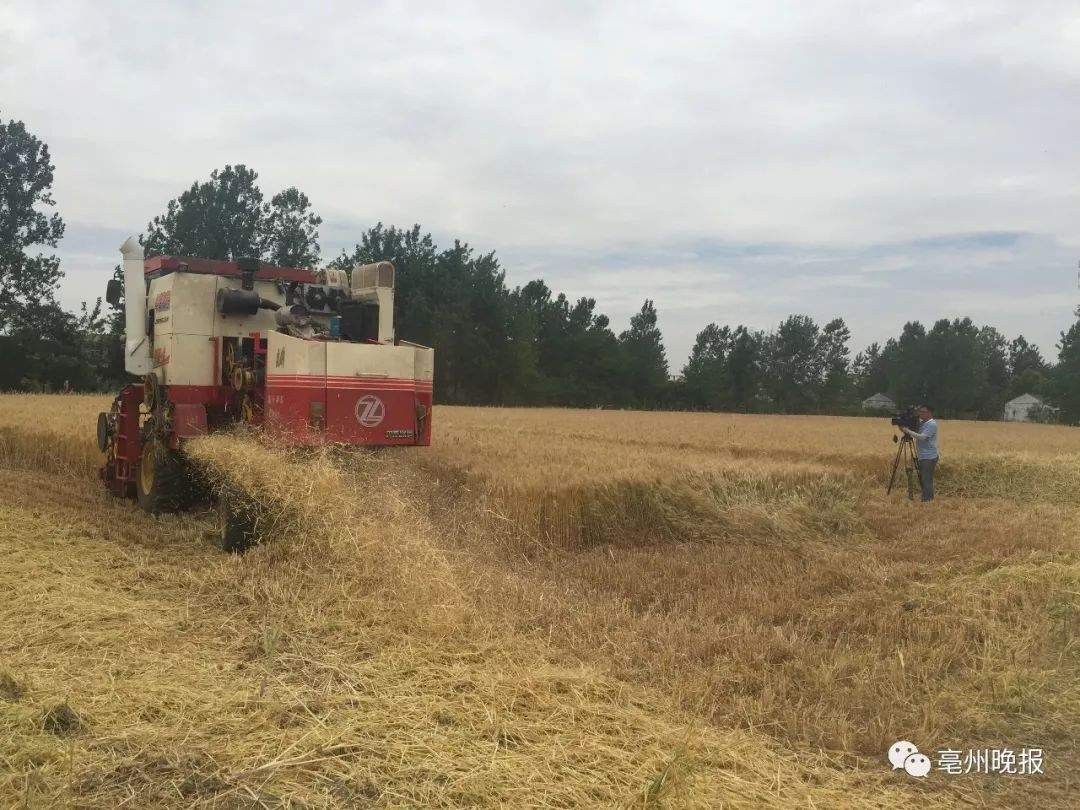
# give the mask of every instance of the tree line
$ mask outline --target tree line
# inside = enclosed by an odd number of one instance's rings
[[[442,248],[418,224],[405,229],[379,223],[363,232],[353,248],[331,259],[328,265],[348,269],[355,263],[391,259],[397,267],[395,322],[398,335],[436,348],[436,397],[445,403],[713,410],[794,413],[854,413],[865,397],[883,392],[899,404],[930,402],[942,416],[999,419],[1005,402],[1020,393],[1035,393],[1059,408],[1062,421],[1080,424],[1080,317],[1061,337],[1057,364],[1050,363],[1021,335],[1010,340],[991,325],[976,325],[970,318],[943,319],[927,327],[916,321],[906,323],[898,336],[851,354],[851,333],[841,317],[820,325],[807,315],[794,313],[768,331],[746,325],[708,324],[698,333],[689,358],[680,370],[669,367],[654,302],[646,299],[625,330],[616,332],[593,298],[571,300],[539,279],[511,288],[498,258],[457,240]],[[122,306],[103,310],[101,299],[74,312],[66,312],[55,299],[62,274],[58,257],[41,251],[58,246],[65,230],[51,194],[54,170],[47,146],[17,121],[0,122],[0,388],[7,390],[112,390],[126,381],[119,339],[123,329]],[[265,199],[256,172],[243,165],[228,165],[193,183],[150,220],[140,238],[148,256],[163,254],[225,259],[254,255],[273,264],[314,267],[320,262],[319,218],[305,193],[292,186]]]
[[[850,358],[850,332],[840,317],[820,327],[806,315],[791,315],[770,332],[711,324],[700,332],[680,381],[684,400],[695,407],[722,410],[758,410],[791,413],[844,413],[859,410],[864,399],[882,392],[900,406],[927,403],[944,416],[983,419],[1000,419],[1006,401],[1026,392],[1064,403],[1069,398],[1058,395],[1058,383],[1080,369],[1069,362],[1052,367],[1022,335],[1010,341],[991,325],[978,326],[969,318],[941,319],[928,328],[916,320],[905,324],[899,336],[867,347]]]

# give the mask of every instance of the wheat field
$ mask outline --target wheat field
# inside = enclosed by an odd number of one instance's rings
[[[217,485],[244,486],[275,540],[237,558],[215,550],[212,510],[154,518],[105,495],[95,477],[94,420],[106,397],[0,395],[0,722],[0,805],[36,807],[355,807],[359,806],[706,807],[1073,806],[1080,730],[1080,431],[1048,426],[943,421],[939,500],[926,506],[883,493],[894,447],[883,419],[437,407],[432,448],[295,453],[242,435],[201,439],[189,448]],[[901,737],[925,750],[1040,747],[1046,773],[1032,776],[932,775],[920,781],[889,769],[884,752]]]

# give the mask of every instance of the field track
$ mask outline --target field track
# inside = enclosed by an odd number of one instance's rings
[[[293,456],[238,437],[206,439],[194,451],[216,476],[246,483],[281,540],[236,559],[213,549],[210,512],[154,519],[104,495],[94,478],[93,420],[107,398],[0,396],[0,588],[0,805],[7,806],[747,806],[1071,806],[1080,740],[1080,431],[1043,426],[943,423],[942,500],[925,509],[880,492],[892,447],[885,420],[439,408],[430,450]],[[887,770],[883,751],[899,736],[929,749],[1038,746],[1045,749],[1046,775],[1013,778],[934,774],[922,783]]]

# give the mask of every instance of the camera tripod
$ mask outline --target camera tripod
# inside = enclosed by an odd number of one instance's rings
[[[905,434],[898,438],[894,434],[893,441],[899,444],[898,449],[891,470],[891,474],[886,493],[890,495],[894,486],[901,461],[903,460],[909,500],[914,500],[915,492],[914,483],[917,478],[921,489],[922,483],[922,473],[919,467],[913,438]]]

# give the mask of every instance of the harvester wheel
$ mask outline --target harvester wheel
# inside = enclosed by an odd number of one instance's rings
[[[98,414],[97,429],[97,443],[100,452],[105,453],[111,444],[115,430],[108,413],[102,412]]]
[[[144,443],[135,472],[138,505],[150,514],[180,511],[189,505],[192,495],[192,489],[186,465],[181,454],[164,446],[158,439],[152,438]]]
[[[222,549],[232,553],[242,553],[252,546],[257,544],[256,523],[248,500],[238,493],[225,489],[220,494],[218,500],[219,528],[220,526],[219,538]]]
[[[145,375],[143,385],[144,391],[143,398],[143,402],[148,412],[154,413],[162,403],[164,399],[160,383],[156,375],[152,373]]]

